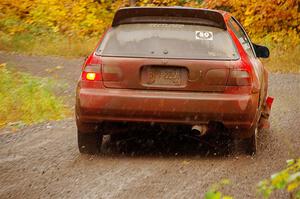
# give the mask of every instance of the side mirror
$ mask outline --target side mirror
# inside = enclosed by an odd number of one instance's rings
[[[259,45],[252,43],[256,54],[258,56],[256,57],[263,58],[268,58],[270,54],[269,49],[267,47]]]

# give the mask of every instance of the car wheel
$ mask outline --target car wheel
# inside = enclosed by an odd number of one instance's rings
[[[252,131],[248,133],[252,135],[251,137],[244,139],[245,147],[244,145],[247,154],[251,155],[255,155],[257,151],[257,138],[258,130],[257,125],[255,125],[248,131]]]
[[[101,149],[102,140],[103,136],[102,134],[97,132],[95,133],[85,133],[78,131],[77,132],[78,146],[80,153],[87,154],[91,154],[91,155],[99,153]]]

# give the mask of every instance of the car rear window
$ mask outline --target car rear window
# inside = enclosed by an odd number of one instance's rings
[[[198,59],[238,59],[238,54],[230,36],[226,30],[214,27],[197,25],[171,24],[145,24],[127,24],[118,26],[111,29],[106,35],[102,43],[96,51],[103,56],[139,57],[177,58]]]

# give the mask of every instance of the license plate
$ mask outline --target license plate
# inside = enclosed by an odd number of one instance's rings
[[[186,82],[186,76],[187,73],[185,69],[180,67],[147,67],[145,71],[144,72],[143,79],[143,83],[152,86],[184,86]]]

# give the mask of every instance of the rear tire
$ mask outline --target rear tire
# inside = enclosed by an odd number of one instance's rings
[[[257,152],[257,138],[258,130],[257,125],[255,125],[248,131],[252,131],[248,133],[253,135],[252,136],[248,138],[244,139],[245,146],[244,144],[244,146],[247,154],[251,155],[255,155]]]
[[[103,135],[102,134],[98,132],[94,133],[85,133],[78,131],[77,130],[77,135],[79,152],[85,154],[89,154],[93,155],[99,153],[100,153],[101,149]]]

